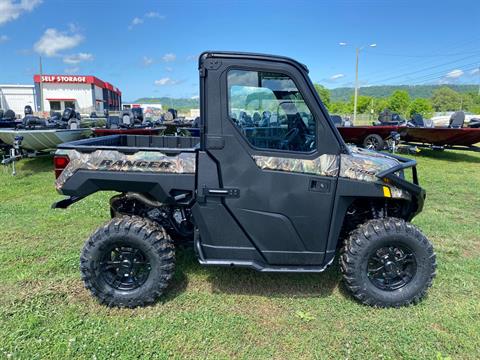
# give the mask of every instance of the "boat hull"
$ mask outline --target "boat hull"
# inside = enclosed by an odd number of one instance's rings
[[[474,128],[400,128],[399,132],[402,140],[406,142],[417,143],[423,143],[441,146],[445,145],[452,146],[470,146],[480,142],[480,129]]]
[[[429,144],[439,146],[471,146],[480,143],[480,128],[419,128],[400,126],[354,126],[352,127],[338,127],[339,132],[347,143],[353,143],[358,145],[362,145],[363,141],[368,135],[375,134],[379,135],[382,139],[386,139],[392,132],[398,132],[403,142]]]
[[[41,152],[43,151],[53,150],[61,143],[73,141],[89,137],[92,132],[88,127],[84,129],[58,129],[36,130],[24,130],[4,129],[0,129],[0,141],[2,141],[8,145],[13,146],[16,136],[23,136],[22,145],[22,149]]]

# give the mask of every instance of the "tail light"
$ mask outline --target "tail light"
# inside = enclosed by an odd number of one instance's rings
[[[55,155],[53,161],[54,161],[54,165],[55,177],[58,178],[69,163],[69,157],[64,155]]]

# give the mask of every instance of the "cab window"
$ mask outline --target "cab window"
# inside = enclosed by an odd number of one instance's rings
[[[228,77],[229,115],[231,120],[251,145],[255,147],[276,150],[282,150],[300,152],[310,152],[316,149],[316,123],[300,92],[291,78],[286,75],[278,73],[237,70],[229,70]]]

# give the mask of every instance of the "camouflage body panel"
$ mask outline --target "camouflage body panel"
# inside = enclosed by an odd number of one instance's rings
[[[365,181],[376,181],[379,179],[375,176],[380,172],[389,169],[399,164],[399,161],[393,158],[378,152],[373,151],[351,146],[349,149],[351,154],[341,154],[341,162],[339,176],[356,180]]]
[[[189,174],[194,174],[196,170],[196,153],[183,152],[172,156],[156,151],[140,151],[133,154],[127,155],[117,151],[109,150],[97,150],[91,153],[82,153],[75,150],[57,150],[56,155],[65,155],[69,157],[70,161],[57,180],[56,185],[57,190],[60,190],[67,180],[78,170],[95,170],[106,171],[129,172],[143,172],[166,173]]]
[[[351,154],[332,155],[324,154],[317,158],[312,160],[267,156],[260,156],[254,155],[253,158],[257,166],[262,169],[279,171],[303,173],[321,176],[342,177],[360,181],[375,182],[379,180],[376,176],[379,172],[386,170],[400,164],[397,160],[386,155],[376,152],[359,148],[353,146],[349,148]],[[396,187],[389,185],[392,197],[396,198],[411,199],[410,193]]]
[[[303,173],[324,176],[337,176],[339,170],[338,155],[333,155],[324,154],[313,160],[289,158],[266,156],[260,156],[254,155],[253,157],[257,165],[261,169]]]

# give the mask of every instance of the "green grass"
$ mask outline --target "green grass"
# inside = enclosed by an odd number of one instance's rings
[[[434,359],[439,358],[480,359],[480,154],[469,152],[436,152],[425,150],[418,156],[420,180],[427,191],[425,210],[414,221],[433,242],[437,252],[438,274],[427,298],[420,305],[398,309],[376,309],[360,305],[348,295],[341,284],[337,265],[318,275],[264,274],[242,269],[200,267],[191,249],[180,249],[177,253],[177,270],[172,287],[167,296],[154,306],[136,309],[110,309],[98,304],[83,287],[79,274],[79,255],[83,242],[95,228],[108,219],[108,194],[96,194],[64,211],[50,209],[51,203],[61,197],[54,190],[50,158],[23,161],[16,179],[10,176],[8,169],[0,167],[0,345],[0,358],[50,359],[61,358],[223,358],[328,359],[339,358],[360,359],[385,358]]]

